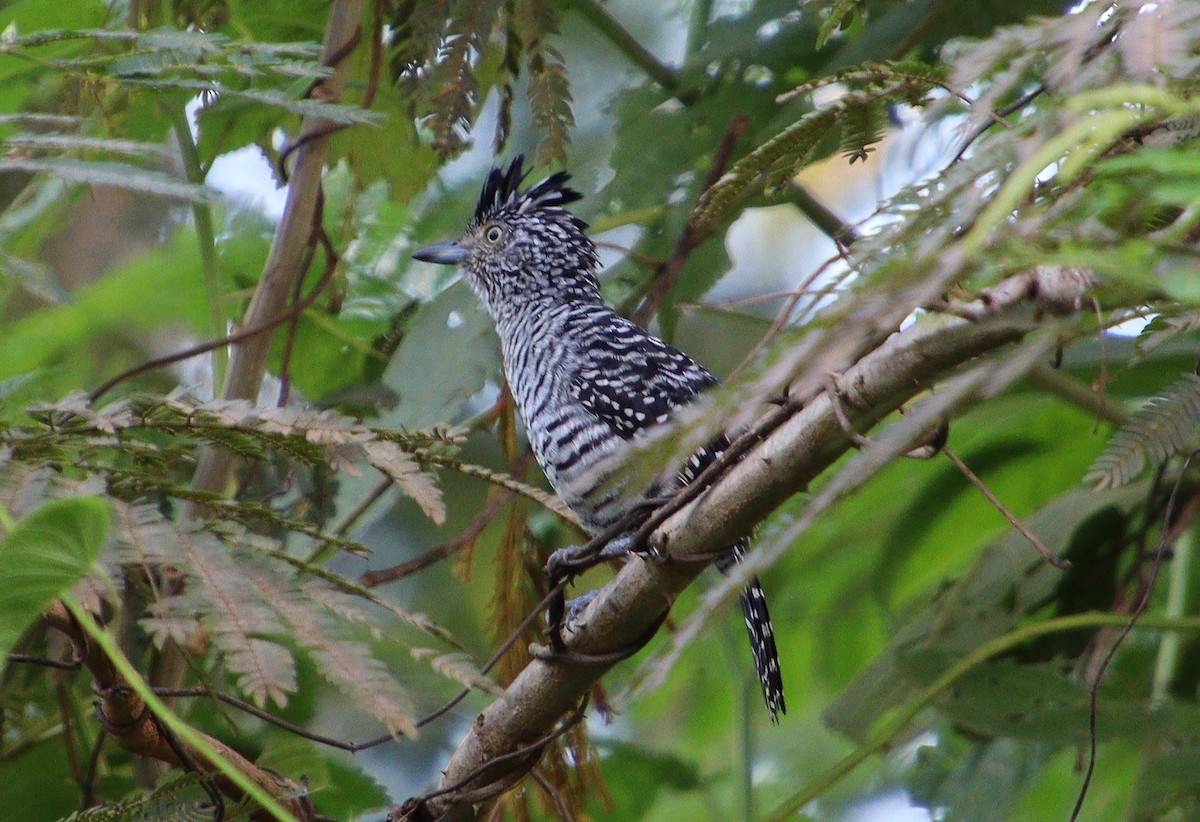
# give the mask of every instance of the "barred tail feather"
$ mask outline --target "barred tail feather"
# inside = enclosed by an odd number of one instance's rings
[[[740,595],[740,600],[756,670],[766,705],[771,715],[772,722],[778,723],[779,714],[786,714],[784,690],[773,626],[768,607],[765,593],[759,580],[755,576]],[[744,540],[735,546],[716,564],[723,573],[741,560],[748,547]]]
[[[778,723],[780,714],[786,714],[786,708],[783,683],[772,623],[765,595],[759,580],[755,577],[742,593],[740,600],[756,669],[765,701],[773,722]]]

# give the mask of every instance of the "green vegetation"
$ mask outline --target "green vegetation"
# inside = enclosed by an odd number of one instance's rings
[[[0,820],[378,819],[411,796],[466,813],[471,796],[451,784],[473,760],[455,747],[508,709],[525,723],[508,745],[542,753],[502,760],[471,813],[515,819],[843,819],[880,796],[916,804],[947,820],[1067,820],[1153,820],[1200,819],[1200,568],[1194,560],[1200,501],[1200,301],[1199,4],[1179,2],[1062,6],[1039,1],[823,0],[661,4],[588,0],[0,0],[0,651]],[[729,579],[617,581],[610,590],[680,592],[665,629],[609,672],[568,658],[558,692],[508,686],[545,672],[544,558],[583,537],[534,466],[503,388],[496,337],[464,282],[408,257],[418,245],[454,236],[469,216],[487,166],[522,151],[544,172],[569,168],[608,264],[601,281],[607,299],[706,362],[726,379],[697,411],[648,440],[627,472],[644,483],[720,430],[754,424],[791,463],[727,471],[697,508],[696,522],[757,529],[752,557]],[[790,712],[778,728],[767,722],[732,601],[751,572],[770,591]],[[279,222],[212,185],[217,160],[247,146],[267,159],[290,197]],[[824,236],[810,257],[748,271],[738,229],[765,215]],[[704,528],[680,516],[653,524],[681,557],[704,552]],[[640,636],[656,605],[601,602],[602,624]],[[854,215],[842,194],[875,173],[893,195]],[[906,459],[948,424],[946,449]],[[926,166],[902,159],[906,139],[936,158]],[[595,570],[575,587],[607,585],[610,571]]]

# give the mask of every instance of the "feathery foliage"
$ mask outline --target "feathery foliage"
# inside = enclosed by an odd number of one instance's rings
[[[1098,490],[1124,485],[1139,477],[1148,465],[1157,465],[1182,452],[1195,443],[1197,433],[1200,429],[1200,377],[1193,373],[1183,375],[1161,394],[1151,398],[1109,441],[1103,453],[1099,455],[1083,481],[1093,483]]]
[[[654,640],[644,671],[622,662],[593,693],[590,712],[620,718],[598,743],[581,724],[548,746],[535,775],[501,800],[514,818],[644,818],[824,815],[896,791],[948,818],[1065,820],[1076,798],[1089,695],[1111,637],[1158,570],[1159,586],[1099,690],[1099,761],[1085,817],[1200,818],[1194,553],[1183,540],[1156,554],[1166,498],[1195,431],[1200,169],[1195,148],[1200,9],[1195,3],[1084,4],[1067,13],[1049,0],[981,0],[966,13],[950,1],[771,0],[673,5],[495,0],[365,3],[343,100],[331,103],[320,56],[325,0],[134,3],[25,0],[0,12],[0,515],[17,523],[57,498],[99,497],[112,523],[97,565],[75,586],[149,681],[171,686],[171,652],[181,649],[183,685],[240,698],[289,722],[288,730],[214,698],[177,699],[186,720],[313,791],[320,813],[350,820],[432,788],[460,732],[522,669],[545,626],[536,620],[489,674],[479,668],[544,594],[544,557],[580,536],[538,475],[510,476],[524,449],[505,402],[495,336],[463,283],[408,259],[415,246],[452,237],[477,197],[486,145],[570,170],[585,198],[577,208],[605,241],[605,295],[631,309],[653,293],[659,331],[723,376],[747,361],[677,425],[647,438],[628,471],[645,484],[720,431],[751,422],[784,392],[807,399],[898,328],[930,326],[1005,300],[1015,276],[1041,270],[1087,272],[1095,310],[1038,293],[1026,343],[978,359],[931,390],[764,523],[745,565],[674,604],[672,633]],[[277,327],[269,364],[292,404],[199,401],[212,377],[207,365],[138,375],[114,404],[90,405],[79,392],[130,366],[242,325],[270,249],[292,230],[213,187],[262,153],[274,166],[309,115],[336,126],[322,178],[320,237],[299,226],[316,259],[292,295],[308,294],[330,249],[331,283],[299,316]],[[0,680],[0,803],[34,819],[211,818],[194,776],[121,802],[141,772],[93,718],[91,676],[11,663]],[[829,733],[770,733],[744,705],[747,660],[721,643],[731,600],[753,572],[771,593],[794,721]],[[1047,546],[1075,563],[1067,573],[1047,566],[945,459],[889,462],[905,437],[945,416],[953,450]],[[236,455],[237,477],[218,494],[191,486],[198,455],[212,447]],[[13,624],[16,653],[67,659],[58,631]],[[401,736],[382,755],[349,759],[294,730],[350,741]],[[1181,481],[1171,534],[1194,531],[1195,489]],[[1098,330],[1134,317],[1153,317],[1133,342]],[[434,722],[416,725],[463,687],[473,692]],[[1159,488],[1139,476],[1167,460]]]

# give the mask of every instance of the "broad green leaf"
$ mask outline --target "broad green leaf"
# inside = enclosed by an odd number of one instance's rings
[[[157,327],[165,323],[183,322],[201,324],[203,315],[202,290],[194,236],[184,230],[170,245],[153,249],[112,272],[105,279],[75,291],[72,302],[33,311],[6,324],[0,339],[0,380],[52,364],[61,371],[65,362],[77,368],[92,361],[80,353],[96,350],[89,343],[113,334]],[[96,379],[90,371],[75,376],[79,380]],[[76,354],[72,359],[63,357],[68,352]]]
[[[364,771],[359,760],[344,760],[308,741],[272,728],[266,735],[267,742],[265,751],[256,763],[283,774],[304,774],[306,783],[322,813],[337,819],[352,819],[371,811],[378,811],[388,806],[388,796],[377,781]]]
[[[616,740],[604,742],[600,755],[606,773],[619,774],[623,777],[609,782],[615,808],[620,808],[619,817],[633,819],[645,818],[658,800],[666,793],[694,791],[699,785],[702,777],[693,764],[684,758]]]
[[[1016,627],[1025,615],[1041,610],[1063,580],[1062,574],[1044,562],[1018,533],[1010,531],[982,552],[971,569],[951,587],[947,587],[913,617],[824,713],[830,726],[856,740],[862,740],[876,720],[890,708],[906,702],[944,670],[949,661]],[[1051,549],[1066,555],[1077,531],[1087,527],[1088,521],[1113,509],[1128,511],[1136,509],[1145,495],[1144,483],[1100,494],[1081,490],[1063,494],[1025,522]],[[947,657],[920,657],[927,665],[918,673],[911,657],[907,669],[900,662],[911,649],[921,647],[945,653]],[[1090,540],[1078,548],[1089,553],[1096,549]],[[1085,553],[1076,561],[1088,563],[1092,559]]]
[[[1017,799],[1039,775],[1048,753],[1047,746],[1010,739],[992,739],[975,746],[953,732],[940,733],[934,745],[920,745],[906,780],[910,792],[919,804],[931,809],[952,809],[953,818],[969,819],[973,822],[1006,822]]]
[[[0,766],[0,822],[29,822],[33,820],[49,820],[62,819],[79,810],[79,798],[78,787],[72,775],[70,764],[60,745],[55,744],[57,736],[4,759]]]
[[[467,400],[485,387],[488,380],[497,378],[498,352],[499,345],[490,320],[478,306],[476,297],[464,283],[458,283],[421,308],[408,328],[403,341],[383,377],[385,383],[400,396],[399,404],[382,422],[387,427],[418,429],[456,422]]]
[[[0,654],[7,654],[28,625],[55,599],[91,569],[99,555],[108,528],[109,516],[107,507],[101,499],[93,496],[49,501],[20,519],[0,542]]]

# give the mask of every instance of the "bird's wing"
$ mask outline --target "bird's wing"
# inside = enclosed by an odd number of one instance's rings
[[[699,392],[717,382],[713,375],[682,352],[628,323],[619,327],[619,333],[608,335],[590,345],[571,376],[570,389],[572,396],[597,418],[608,425],[621,437],[629,439],[642,430],[667,421],[678,408],[691,402]]]

